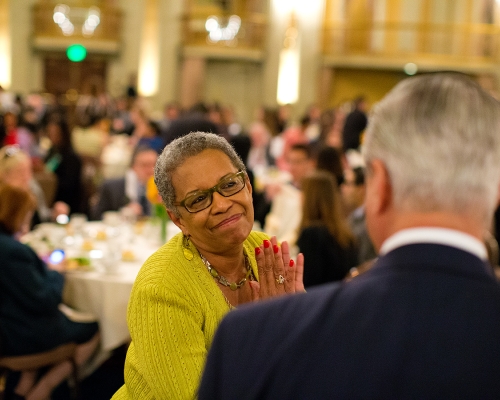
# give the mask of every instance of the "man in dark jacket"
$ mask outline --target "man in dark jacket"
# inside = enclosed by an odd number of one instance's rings
[[[489,229],[499,194],[500,174],[500,104],[474,82],[461,74],[441,73],[410,78],[400,83],[374,109],[366,135],[365,152],[367,175],[366,215],[369,232],[380,257],[369,271],[346,283],[327,285],[307,293],[233,311],[222,321],[211,348],[199,393],[199,399],[403,399],[500,398],[500,287],[494,276],[483,240],[484,233]]]

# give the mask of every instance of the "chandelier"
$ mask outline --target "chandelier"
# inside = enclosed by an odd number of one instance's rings
[[[86,37],[89,37],[93,35],[95,30],[100,23],[100,8],[93,6],[88,8],[80,7],[70,7],[65,4],[59,4],[55,6],[53,14],[53,21],[58,25],[65,36],[72,36],[75,32],[75,26],[81,30],[81,34]]]
[[[236,15],[231,15],[229,18],[225,19],[215,16],[208,17],[205,24],[205,28],[208,33],[207,40],[211,43],[225,42],[227,44],[233,44],[240,30],[241,24],[241,18]]]

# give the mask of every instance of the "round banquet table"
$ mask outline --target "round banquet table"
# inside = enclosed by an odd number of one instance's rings
[[[101,351],[108,351],[118,347],[130,341],[130,337],[126,319],[127,307],[132,287],[139,270],[146,259],[157,250],[160,244],[156,241],[148,240],[147,235],[136,235],[130,248],[135,256],[134,261],[124,261],[120,259],[113,266],[113,271],[108,271],[103,268],[94,268],[89,271],[74,270],[66,272],[63,299],[63,303],[78,311],[92,314],[99,324],[101,336]],[[170,221],[167,226],[167,240],[181,231]]]

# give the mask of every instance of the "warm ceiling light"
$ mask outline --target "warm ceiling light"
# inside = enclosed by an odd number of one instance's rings
[[[208,17],[205,23],[205,28],[208,33],[207,40],[212,43],[223,42],[229,43],[236,39],[236,37],[240,30],[241,24],[241,18],[236,15],[231,15],[228,19],[226,24],[224,27],[217,16],[212,16]]]

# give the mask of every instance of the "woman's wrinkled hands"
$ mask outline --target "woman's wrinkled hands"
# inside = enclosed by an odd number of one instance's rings
[[[252,281],[250,283],[252,290],[252,300],[255,301],[287,294],[299,293],[304,292],[303,277],[304,257],[300,252],[297,258],[297,262],[290,258],[289,244],[285,241],[279,247],[276,237],[272,236],[271,240],[264,240],[263,244],[255,249],[255,254],[258,267],[259,282]]]

